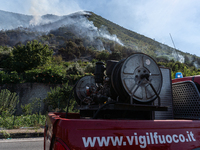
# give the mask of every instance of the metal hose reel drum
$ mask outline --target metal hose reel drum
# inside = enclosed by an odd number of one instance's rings
[[[117,64],[113,70],[111,78],[113,88],[115,89],[115,92],[119,94],[119,97],[122,97],[122,101],[124,96],[125,102],[129,102],[132,104],[136,102],[142,103],[146,103],[151,102],[157,98],[161,90],[162,84],[162,75],[160,69],[154,60],[149,56],[142,53],[136,53],[121,61]],[[131,98],[131,102],[126,100],[127,96]]]
[[[77,83],[75,87],[74,92],[75,98],[78,104],[85,104],[85,102],[83,102],[83,100],[87,95],[87,89],[94,90],[96,89],[96,85],[94,76],[85,76],[81,78]]]

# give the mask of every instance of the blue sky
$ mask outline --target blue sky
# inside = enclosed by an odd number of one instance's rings
[[[162,43],[174,47],[169,34],[171,34],[177,49],[186,52],[200,56],[200,1],[198,0],[122,0],[56,0],[0,0],[0,10],[30,15],[42,15],[47,14],[66,15],[77,11],[84,10],[91,11],[115,23],[128,29],[151,38],[157,41]]]

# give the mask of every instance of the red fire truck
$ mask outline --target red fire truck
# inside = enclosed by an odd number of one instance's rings
[[[200,100],[199,88],[200,80],[200,76],[188,77],[171,80],[171,73],[169,68],[158,66],[154,60],[148,55],[141,53],[136,53],[120,61],[108,60],[105,68],[103,61],[96,64],[94,76],[85,76],[78,81],[73,88],[74,96],[77,102],[80,113],[60,113],[50,112],[47,117],[44,138],[44,150],[95,150],[102,149],[107,150],[118,149],[127,150],[131,149],[162,150],[200,150]]]

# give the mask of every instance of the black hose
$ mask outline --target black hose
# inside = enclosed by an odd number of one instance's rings
[[[112,101],[108,102],[99,108],[95,114],[94,115],[92,119],[97,119],[97,117],[100,111],[105,107],[110,104],[114,104],[118,102],[116,101]]]

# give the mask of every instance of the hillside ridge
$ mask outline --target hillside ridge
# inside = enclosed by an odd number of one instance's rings
[[[120,44],[118,45],[125,46],[128,50],[130,49],[134,52],[142,52],[147,54],[153,57],[161,57],[169,61],[173,59],[174,61],[178,61],[183,63],[188,61],[197,64],[197,68],[200,63],[199,57],[191,54],[182,52],[167,45],[161,43],[150,38],[140,34],[134,31],[129,30],[102,17],[92,12],[88,11],[82,11],[67,15],[59,16],[51,14],[47,14],[42,16],[34,16],[8,12],[2,11],[0,9],[0,21],[4,23],[0,25],[0,29],[2,29],[0,33],[1,37],[0,41],[0,45],[5,46],[14,46],[20,42],[24,44],[29,40],[37,39],[41,40],[41,36],[48,36],[51,34],[55,35],[54,44],[55,50],[60,48],[65,41],[70,39],[81,38],[85,47],[94,47],[91,49],[102,50],[107,50],[110,52],[112,52],[113,45]],[[43,38],[43,43],[53,43],[48,40],[45,42]],[[10,15],[10,17],[7,16]]]

